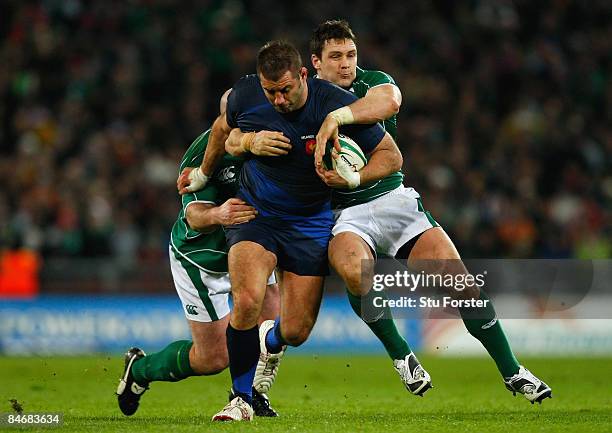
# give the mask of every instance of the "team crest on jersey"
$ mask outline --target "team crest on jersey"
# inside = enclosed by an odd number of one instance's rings
[[[223,183],[228,183],[232,182],[235,177],[236,177],[235,166],[229,166],[224,168],[219,172],[218,176],[218,180]]]
[[[312,135],[305,135],[307,136],[302,136],[301,139],[306,140],[305,143],[305,151],[307,155],[313,155],[316,145],[316,141],[314,137],[316,136]]]

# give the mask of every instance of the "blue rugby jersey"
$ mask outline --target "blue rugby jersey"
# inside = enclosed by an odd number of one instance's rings
[[[238,81],[229,96],[226,115],[227,123],[233,128],[238,127],[244,132],[267,130],[283,132],[290,140],[292,148],[288,155],[268,157],[250,155],[242,169],[238,196],[257,208],[261,216],[310,216],[328,212],[330,208],[330,190],[316,173],[313,161],[315,137],[323,121],[329,112],[352,103],[358,99],[354,95],[327,81],[309,78],[307,82],[308,88],[308,96],[305,105],[299,110],[289,113],[278,113],[267,99],[256,75],[248,75]],[[382,139],[385,133],[379,124],[373,125],[347,125],[340,128],[341,133],[350,137],[357,142],[366,154],[371,152]]]

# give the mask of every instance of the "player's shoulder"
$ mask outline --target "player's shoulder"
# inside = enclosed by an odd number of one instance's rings
[[[206,149],[211,131],[210,128],[199,135],[191,144],[185,153],[181,161],[179,171],[186,167],[198,166]]]
[[[377,70],[371,70],[363,69],[357,66],[357,71],[356,78],[354,83],[359,82],[371,87],[384,84],[391,84],[396,85],[394,78],[389,74],[383,71]]]
[[[253,104],[259,104],[264,96],[260,84],[258,76],[254,74],[250,74],[242,77],[235,83],[228,97],[228,113],[247,107]]]
[[[347,92],[346,90],[329,81],[320,78],[316,77],[309,78],[309,85],[314,89],[318,91],[325,92]]]
[[[339,99],[343,101],[347,99],[356,99],[356,97],[353,93],[346,90],[329,81],[315,77],[309,79],[309,85],[312,90],[314,95],[318,97],[324,97],[323,100],[337,100]]]
[[[232,88],[232,90],[236,90],[249,89],[255,86],[259,86],[259,77],[255,74],[249,74],[242,77],[236,82]]]
[[[310,86],[312,91],[313,98],[310,99],[316,101],[314,104],[318,113],[327,115],[327,113],[343,106],[349,105],[358,99],[356,95],[328,81],[318,78],[312,78]]]
[[[193,141],[188,149],[188,151],[190,150],[197,153],[203,152],[206,150],[211,132],[212,128],[210,128],[203,132]]]

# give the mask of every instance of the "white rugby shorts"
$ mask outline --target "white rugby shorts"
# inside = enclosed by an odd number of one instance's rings
[[[169,252],[170,265],[176,291],[181,301],[187,320],[202,322],[210,322],[218,320],[230,313],[229,298],[231,287],[228,272],[218,273],[208,272],[196,266],[185,258],[177,259],[171,246]],[[268,285],[277,283],[274,271],[268,279]]]
[[[394,257],[400,248],[410,240],[427,230],[438,225],[428,212],[423,209],[419,193],[412,188],[401,186],[380,197],[369,202],[338,210],[334,212],[336,222],[332,230],[334,236],[344,232],[352,232],[361,237],[375,252]]]

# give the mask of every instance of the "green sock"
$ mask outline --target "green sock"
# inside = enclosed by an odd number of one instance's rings
[[[499,320],[497,320],[495,310],[487,295],[481,289],[480,296],[480,300],[489,300],[486,307],[478,308],[459,308],[464,323],[469,333],[480,341],[495,362],[499,371],[503,377],[510,377],[519,372],[519,364],[511,349]]]
[[[159,352],[148,355],[134,362],[132,366],[132,374],[136,382],[143,386],[152,381],[167,381],[174,382],[195,375],[190,365],[189,358],[189,352],[194,342],[187,340],[182,340],[173,342]]]
[[[362,297],[353,295],[347,289],[347,295],[351,306],[353,310],[366,324],[383,344],[390,357],[394,360],[399,359],[404,359],[411,351],[405,339],[400,334],[397,329],[393,319],[388,319],[380,318],[371,322],[364,320],[361,314],[361,309]],[[391,310],[386,306],[384,317],[391,317]]]

